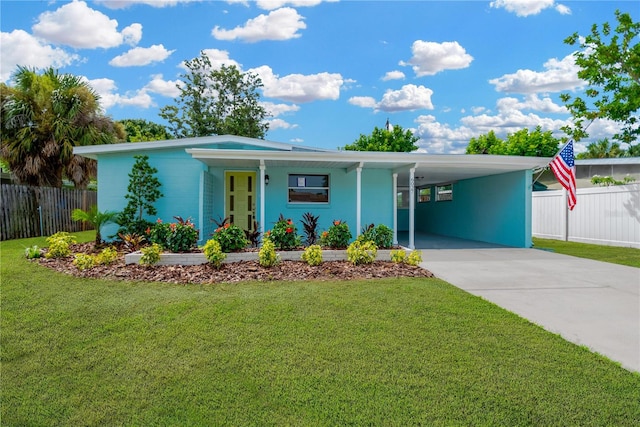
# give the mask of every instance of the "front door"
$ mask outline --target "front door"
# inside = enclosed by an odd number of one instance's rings
[[[225,203],[225,217],[229,218],[229,222],[244,230],[253,230],[255,217],[255,194],[256,172],[225,172],[225,186],[226,190]]]

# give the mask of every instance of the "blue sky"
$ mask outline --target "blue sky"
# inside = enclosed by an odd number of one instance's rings
[[[578,94],[584,89],[571,55],[575,49],[562,41],[575,32],[586,36],[593,24],[615,23],[615,9],[630,13],[635,23],[640,19],[640,8],[635,1],[566,1],[544,0],[445,1],[327,1],[315,0],[213,1],[147,0],[59,1],[2,1],[0,5],[0,79],[8,84],[17,65],[41,68],[53,66],[64,72],[84,76],[101,96],[102,107],[113,119],[140,118],[163,123],[157,111],[174,100],[182,62],[206,50],[215,64],[235,64],[245,72],[257,73],[265,84],[261,99],[272,116],[266,139],[332,149],[348,144],[389,120],[418,135],[420,151],[431,153],[462,153],[471,138],[493,130],[502,137],[526,127],[533,130],[537,125],[561,138],[560,128],[571,120],[558,98],[563,91]],[[591,137],[575,146],[579,153],[588,142],[613,135],[616,124],[600,120],[589,127]]]

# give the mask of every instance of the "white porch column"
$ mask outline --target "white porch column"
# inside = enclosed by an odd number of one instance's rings
[[[260,213],[259,230],[262,235],[264,235],[265,213],[265,192],[266,188],[265,181],[265,172],[266,168],[265,164],[261,160],[260,169]]]
[[[414,235],[415,233],[415,172],[415,168],[410,168],[409,185],[409,249],[415,249]]]
[[[394,173],[393,176],[393,245],[398,245],[398,232],[397,228],[398,228],[397,205],[397,183],[398,173]]]
[[[357,189],[356,200],[356,217],[357,215],[356,222],[356,236],[360,236],[361,224],[361,179],[362,167],[357,167],[356,170]]]

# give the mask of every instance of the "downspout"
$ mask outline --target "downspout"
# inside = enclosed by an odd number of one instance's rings
[[[415,249],[415,185],[415,167],[410,169],[409,186],[409,249]]]
[[[265,193],[266,189],[265,180],[265,173],[266,167],[263,160],[261,160],[259,170],[260,168],[260,213],[259,230],[262,236],[264,235],[265,213],[265,197],[266,199]]]
[[[397,203],[397,183],[398,173],[393,173],[393,246],[398,245],[398,219],[397,208],[398,210]]]
[[[356,176],[357,184],[356,182],[357,187],[356,192],[357,190],[356,199],[356,227],[357,233],[355,234],[359,237],[361,228],[361,180],[362,166],[356,168]]]

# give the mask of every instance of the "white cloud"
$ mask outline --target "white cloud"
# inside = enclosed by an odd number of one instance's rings
[[[355,97],[351,97],[348,101],[349,104],[365,108],[376,108],[377,106],[377,102],[374,97],[360,96],[353,96]]]
[[[296,124],[292,124],[281,119],[271,119],[273,120],[268,120],[270,130],[283,129],[294,129],[298,127],[298,125]]]
[[[142,37],[142,25],[138,23],[135,23],[123,29],[122,34],[123,38],[123,42],[129,45],[134,46],[138,44]]]
[[[509,12],[514,13],[520,17],[526,17],[526,16],[539,14],[543,10],[549,8],[555,8],[560,14],[571,14],[570,8],[564,5],[555,3],[555,0],[495,0],[490,3],[490,6],[494,8],[503,8]]]
[[[257,0],[257,6],[262,9],[269,10],[277,9],[281,7],[286,5],[290,5],[294,7],[310,7],[319,5],[324,0]],[[324,1],[334,2],[339,0],[326,0]],[[244,3],[244,1],[240,0],[240,2]]]
[[[558,92],[566,90],[573,90],[578,89],[584,86],[585,82],[578,78],[577,74],[579,69],[576,65],[574,60],[573,53],[559,61],[555,58],[548,60],[544,65],[545,71],[539,72],[531,70],[518,70],[516,73],[504,75],[498,78],[489,80],[489,83],[493,84],[498,92],[517,93],[528,94],[546,92]]]
[[[298,14],[296,10],[291,8],[283,8],[272,11],[267,15],[261,15],[246,22],[244,26],[239,26],[231,30],[222,29],[218,26],[214,27],[212,34],[217,40],[233,40],[240,39],[249,42],[255,42],[265,40],[287,40],[300,37],[301,35],[298,30],[305,29],[306,25],[303,21],[304,18]]]
[[[61,49],[44,44],[36,38],[22,30],[15,30],[10,33],[4,32],[0,33],[0,45],[2,48],[2,53],[0,56],[0,80],[4,82],[8,81],[12,73],[15,72],[18,65],[40,69],[49,67],[60,68],[71,64],[81,59],[77,54],[70,54]]]
[[[383,81],[396,80],[400,80],[405,78],[405,74],[401,71],[395,70],[394,71],[390,71],[385,74],[382,78]]]
[[[146,109],[155,106],[151,97],[144,88],[133,92],[122,95],[114,92],[118,89],[115,83],[112,79],[102,78],[90,80],[83,77],[83,78],[100,96],[100,105],[105,111],[114,106],[124,107],[129,106],[137,107]]]
[[[263,92],[265,97],[281,99],[285,101],[303,103],[319,100],[337,100],[340,95],[340,91],[343,84],[344,80],[340,74],[325,72],[311,75],[293,74],[281,77],[273,73],[272,69],[266,65],[247,71],[257,74],[261,79],[264,85]]]
[[[110,65],[118,67],[141,66],[147,65],[155,62],[159,62],[163,61],[172,54],[175,50],[166,50],[162,44],[158,45],[152,45],[151,47],[147,48],[136,47],[121,55],[114,57],[109,63]]]
[[[559,114],[568,114],[566,107],[556,104],[550,97],[545,97],[541,99],[535,94],[531,94],[526,96],[524,101],[521,101],[515,98],[508,97],[499,99],[496,106],[499,112],[507,112],[514,109],[521,110],[528,110],[539,111],[544,113]]]
[[[446,42],[440,43],[417,40],[412,45],[413,56],[408,62],[400,61],[399,65],[404,66],[411,66],[418,77],[429,75],[434,75],[444,70],[468,68],[473,59],[458,42]]]
[[[365,108],[372,108],[378,111],[392,112],[403,111],[410,111],[422,109],[427,109],[431,110],[434,108],[431,99],[433,92],[432,90],[423,86],[418,86],[411,84],[403,86],[400,90],[387,90],[380,101],[376,102],[374,98],[370,97],[351,97],[348,102],[353,105]]]
[[[464,126],[456,128],[452,128],[447,124],[439,123],[433,115],[421,115],[414,121],[419,125],[413,134],[420,139],[416,142],[419,147],[419,151],[434,154],[450,153],[455,154],[459,154],[464,153],[470,139],[475,136],[473,130]]]
[[[96,0],[96,3],[101,4],[106,7],[110,9],[124,9],[134,5],[141,4],[150,6],[158,8],[169,7],[174,6],[179,3],[187,3],[201,0]]]
[[[53,12],[46,12],[39,15],[38,21],[32,28],[34,35],[56,44],[62,44],[78,48],[109,48],[121,45],[125,40],[129,43],[137,41],[141,35],[141,27],[138,23],[125,28],[122,33],[117,31],[118,22],[95,10],[88,7],[84,1],[75,1],[64,5]]]
[[[180,91],[177,86],[182,84],[182,80],[168,81],[164,80],[162,74],[152,75],[152,79],[144,88],[149,92],[156,93],[166,97],[176,98],[180,95]]]
[[[281,104],[283,103],[278,104],[271,102],[262,102],[261,105],[266,109],[267,113],[273,117],[277,117],[281,115],[284,115],[288,113],[296,112],[300,110],[299,106],[295,104]]]

